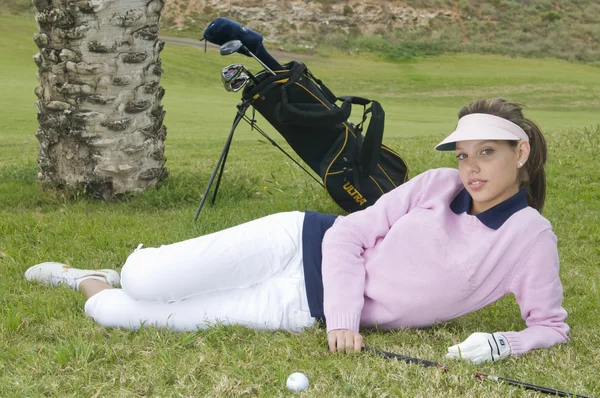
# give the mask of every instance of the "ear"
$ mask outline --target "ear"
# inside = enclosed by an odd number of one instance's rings
[[[530,143],[526,141],[520,141],[517,146],[517,152],[516,150],[517,156],[518,168],[520,168],[527,162],[530,152]]]

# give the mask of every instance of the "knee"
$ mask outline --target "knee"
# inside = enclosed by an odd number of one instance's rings
[[[86,301],[84,309],[87,316],[91,318],[100,325],[109,327],[116,326],[115,321],[118,317],[117,312],[121,310],[123,305],[124,292],[120,289],[107,289],[93,296]]]
[[[148,286],[148,282],[154,280],[150,277],[153,273],[155,258],[154,248],[147,248],[133,252],[127,259],[121,271],[121,286],[127,295],[135,299],[142,299],[146,295],[148,291],[152,291],[152,286]]]
[[[150,249],[141,249],[136,251],[129,255],[125,263],[122,268],[121,275],[121,281],[125,280],[127,281],[131,280],[135,280],[135,276],[141,273],[146,259],[147,257],[144,252]]]

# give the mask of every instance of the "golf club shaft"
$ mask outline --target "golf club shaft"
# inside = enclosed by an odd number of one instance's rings
[[[366,346],[363,347],[363,351],[375,353],[376,354],[391,359],[397,359],[404,362],[409,363],[417,364],[426,367],[435,367],[441,369],[445,371],[450,370],[444,365],[436,362],[430,361],[393,353],[371,348]]]
[[[473,375],[480,380],[485,379],[505,383],[514,386],[519,386],[531,390],[543,393],[565,397],[569,397],[590,398],[585,396],[559,390],[536,385],[486,374],[481,372],[477,372]],[[417,364],[426,367],[433,367],[448,371],[448,367],[442,364],[435,362],[393,353],[375,349],[365,346],[362,351],[371,352],[384,357],[393,359],[397,359],[403,362]]]
[[[499,382],[505,383],[510,385],[523,387],[523,388],[535,391],[559,396],[564,397],[570,397],[589,398],[585,396],[563,391],[518,381],[495,376],[494,376],[479,372],[475,372],[475,377],[479,379],[486,379],[494,381]]]
[[[243,49],[249,53],[256,61],[260,63],[262,67],[273,75],[276,75],[276,73],[272,70],[263,62],[255,55],[245,46],[242,46],[242,50]]]
[[[259,82],[257,78],[246,68],[244,67],[243,69],[244,71],[255,84],[259,84]]]

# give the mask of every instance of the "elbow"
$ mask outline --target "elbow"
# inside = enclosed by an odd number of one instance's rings
[[[551,338],[551,342],[550,346],[557,344],[563,343],[567,343],[569,340],[570,327],[563,320],[543,325],[537,325],[553,331],[554,337],[555,338]]]
[[[561,343],[565,343],[569,341],[570,328],[567,323],[562,322],[562,324],[557,330],[561,336],[563,340]]]
[[[570,327],[565,321],[567,316],[567,312],[563,309],[562,310],[560,316],[554,319],[548,326],[554,330],[560,335],[561,341],[558,343],[566,343],[569,339]]]

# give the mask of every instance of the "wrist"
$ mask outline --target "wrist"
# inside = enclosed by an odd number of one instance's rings
[[[508,339],[505,335],[499,332],[492,333],[494,343],[492,348],[495,352],[498,357],[498,359],[504,357],[509,356],[512,350]]]

